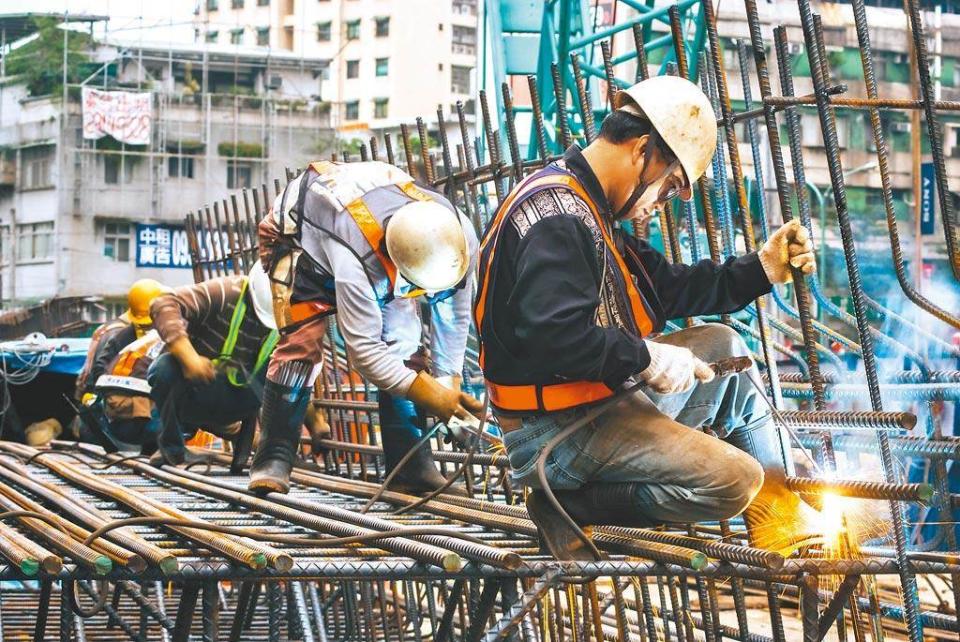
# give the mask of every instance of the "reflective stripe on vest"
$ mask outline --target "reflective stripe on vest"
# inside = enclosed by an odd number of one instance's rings
[[[481,290],[474,311],[474,318],[478,332],[482,329],[489,292],[491,272],[503,221],[512,212],[515,205],[532,192],[539,189],[556,188],[570,190],[585,202],[598,225],[608,252],[614,259],[622,278],[630,305],[634,327],[642,338],[653,330],[653,323],[648,314],[641,295],[637,289],[624,262],[606,229],[605,223],[597,207],[577,180],[570,173],[565,173],[544,176],[532,175],[523,181],[505,200],[481,245],[481,257],[489,244],[490,250],[483,269]],[[504,411],[554,411],[567,409],[601,400],[613,396],[613,391],[602,382],[580,381],[551,384],[505,385],[492,382],[487,378],[487,387],[492,405]],[[482,340],[479,361],[484,368],[485,357]]]
[[[365,202],[360,197],[348,204],[346,210],[357,225],[387,274],[390,286],[391,294],[396,286],[397,268],[393,262],[383,249],[384,230],[378,222]],[[429,201],[433,200],[430,196],[419,189],[411,182],[395,184],[406,196],[417,201]],[[315,168],[315,163],[310,165]]]
[[[240,292],[239,299],[232,314],[229,329],[219,356],[213,360],[214,365],[222,366],[230,383],[237,387],[245,387],[266,364],[279,339],[279,332],[273,329],[262,342],[253,369],[249,374],[249,381],[240,381],[238,377],[238,368],[230,364],[239,336],[240,327],[246,315],[247,307],[245,296],[249,282],[245,279]]]

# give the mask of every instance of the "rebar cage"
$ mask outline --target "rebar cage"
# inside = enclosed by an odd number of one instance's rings
[[[865,97],[847,97],[848,87],[831,82],[821,25],[808,0],[798,0],[803,46],[810,60],[813,94],[794,96],[788,28],[761,25],[755,0],[743,0],[750,38],[735,44],[746,108],[733,111],[713,4],[702,2],[703,51],[687,48],[680,6],[667,8],[675,61],[664,70],[697,80],[713,102],[720,130],[712,172],[698,181],[694,203],[674,203],[659,216],[668,260],[720,259],[762,244],[773,223],[762,199],[751,208],[735,123],[745,123],[757,186],[775,185],[781,221],[797,216],[812,230],[799,129],[799,108],[815,106],[829,168],[853,309],[850,315],[826,297],[817,278],[795,277],[794,287],[757,301],[747,318],[721,318],[751,340],[784,425],[785,453],[807,448],[827,475],[789,477],[789,486],[812,501],[841,495],[889,512],[888,532],[868,542],[849,541],[839,553],[818,545],[796,560],[751,547],[739,522],[661,529],[596,527],[593,539],[608,558],[596,563],[559,563],[542,554],[502,452],[466,453],[435,439],[434,451],[443,473],[462,472],[469,497],[420,498],[378,489],[383,476],[375,389],[356,372],[331,323],[324,370],[313,402],[325,411],[333,431],[322,460],[298,462],[291,494],[258,497],[245,492],[245,479],[228,474],[229,456],[213,451],[207,470],[156,468],[88,446],[55,442],[49,451],[0,442],[0,501],[8,519],[0,525],[0,551],[10,562],[0,570],[0,622],[6,634],[43,639],[203,639],[402,640],[521,639],[525,642],[613,640],[745,641],[907,639],[954,637],[959,633],[957,544],[947,466],[960,456],[960,440],[944,432],[929,407],[959,397],[960,373],[933,367],[930,354],[956,359],[957,348],[865,295],[844,190],[844,171],[834,123],[837,108],[867,110],[874,138],[892,256],[903,298],[948,327],[960,328],[960,320],[915,289],[906,274],[892,201],[882,109],[922,110],[932,153],[948,254],[954,273],[960,276],[956,223],[947,183],[938,113],[960,109],[960,104],[934,100],[919,1],[906,1],[919,72],[920,98],[898,101],[877,96],[864,0],[852,1],[862,58]],[[533,122],[527,156],[522,153],[510,86],[501,86],[502,132],[494,126],[485,91],[480,93],[481,135],[472,139],[462,104],[455,106],[461,140],[448,141],[444,110],[438,108],[439,151],[430,151],[425,118],[415,121],[421,153],[415,154],[410,125],[360,147],[360,160],[386,160],[445,193],[482,231],[500,201],[522,177],[552,161],[561,146],[592,141],[605,110],[590,100],[580,58],[572,56],[569,71],[553,66],[551,137],[546,133],[541,95],[545,78],[528,77]],[[247,271],[256,258],[256,226],[292,172],[282,180],[240,192],[186,216],[195,280]],[[922,354],[871,326],[869,314],[907,325],[932,346]],[[610,32],[633,29],[637,76],[647,76],[643,29],[627,22]],[[601,46],[608,102],[626,80],[617,78],[609,46]],[[860,359],[862,374],[850,374],[828,345],[837,341]],[[881,374],[876,347],[910,366]],[[874,462],[882,472],[879,481],[844,475]],[[918,547],[915,522],[926,522],[936,533]],[[145,520],[101,535],[95,532],[130,516]],[[927,476],[904,480],[900,468],[920,463]],[[479,385],[473,341],[465,380]],[[761,148],[772,158],[773,183],[762,176]],[[767,52],[774,53],[780,94],[774,94]],[[759,97],[751,96],[751,63],[759,81]],[[814,320],[814,303],[833,323]],[[784,344],[786,338],[804,347],[798,354]]]

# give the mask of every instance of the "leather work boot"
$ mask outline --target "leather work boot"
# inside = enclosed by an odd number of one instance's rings
[[[529,517],[536,525],[542,553],[549,554],[559,561],[596,561],[595,555],[556,509],[542,490],[534,490],[526,497],[526,506]],[[577,511],[574,507],[582,500],[583,492],[579,491],[555,491],[558,500],[587,536],[592,538],[592,528],[586,525],[578,518]]]
[[[822,519],[821,515],[806,503],[795,493],[786,488],[783,482],[783,475],[777,471],[767,471],[760,490],[743,514],[751,546],[779,553],[788,558],[806,545],[822,539],[822,534],[818,530],[818,525]]]
[[[429,444],[422,444],[391,480],[389,490],[415,495],[427,494],[443,486],[447,480],[436,468]],[[403,435],[389,434],[394,431],[384,431],[381,436],[385,458],[386,474],[390,474],[399,462],[414,445],[416,441],[411,442]],[[456,486],[456,483],[446,489],[444,493],[465,497],[468,493]]]
[[[299,443],[299,439],[307,406],[311,395],[311,388],[300,385],[292,387],[280,384],[268,379],[265,384],[260,417],[261,430],[259,443],[250,470],[250,481],[247,488],[251,491],[287,493],[289,489],[289,480]]]

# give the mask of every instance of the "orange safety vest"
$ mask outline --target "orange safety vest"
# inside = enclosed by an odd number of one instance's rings
[[[480,277],[479,294],[474,309],[474,317],[480,338],[480,364],[486,373],[483,333],[484,321],[492,292],[490,285],[498,241],[504,223],[524,200],[537,192],[549,189],[566,190],[572,192],[586,203],[600,230],[609,255],[614,258],[614,269],[629,301],[629,329],[642,338],[652,332],[654,325],[643,298],[610,235],[600,211],[575,176],[555,165],[550,165],[526,178],[503,201],[481,244],[480,253]],[[515,412],[547,412],[563,410],[600,401],[613,395],[614,391],[600,381],[581,381],[511,385],[494,382],[487,377],[487,388],[492,406],[501,410]]]

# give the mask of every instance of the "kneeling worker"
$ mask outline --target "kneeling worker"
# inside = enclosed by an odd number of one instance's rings
[[[604,120],[598,138],[583,150],[572,145],[562,159],[527,177],[504,200],[481,245],[479,295],[474,312],[482,343],[481,358],[491,403],[500,419],[514,478],[538,489],[537,459],[544,445],[561,430],[582,418],[590,406],[613,398],[626,383],[645,382],[557,446],[546,463],[546,477],[564,508],[581,526],[604,524],[643,526],[733,518],[744,510],[755,543],[785,550],[803,515],[799,499],[785,488],[783,455],[769,411],[747,377],[759,379],[757,371],[717,378],[707,363],[750,354],[740,336],[726,326],[706,323],[652,339],[673,318],[734,312],[790,278],[790,265],[812,273],[815,261],[805,228],[794,223],[781,227],[759,251],[716,264],[706,259],[694,265],[671,264],[649,244],[621,231],[618,222],[648,215],[676,196],[689,201],[693,183],[703,174],[715,151],[716,117],[700,88],[684,79],[668,76],[646,80],[616,95],[615,110]],[[549,552],[561,559],[592,559],[588,550],[540,490],[532,490],[526,505]],[[700,428],[710,428],[720,439],[705,434]]]
[[[287,492],[298,427],[303,419],[305,396],[321,364],[328,317],[334,312],[354,367],[378,389],[379,415],[386,468],[391,472],[420,437],[427,412],[445,422],[455,415],[464,419],[483,408],[477,400],[459,390],[469,324],[474,281],[472,265],[478,241],[471,225],[441,194],[415,186],[411,176],[381,161],[344,164],[322,162],[314,164],[287,185],[260,226],[260,257],[272,278],[274,304],[281,335],[268,369],[261,419],[261,438],[251,470],[250,490]],[[434,490],[445,482],[434,465],[428,444],[423,446],[395,476],[393,488],[414,492]],[[431,377],[423,358],[419,301],[429,302],[431,311]],[[442,385],[434,378],[449,377],[450,387]]]
[[[255,421],[262,399],[266,364],[278,338],[272,307],[269,281],[258,261],[252,268],[249,276],[237,275],[222,277],[178,289],[155,300],[150,309],[156,330],[167,346],[167,352],[154,361],[148,372],[151,396],[160,413],[162,425],[159,439],[160,453],[166,463],[179,464],[191,457],[184,441],[201,428],[234,443],[234,469],[244,464],[250,452]],[[318,418],[311,412],[311,422]]]

